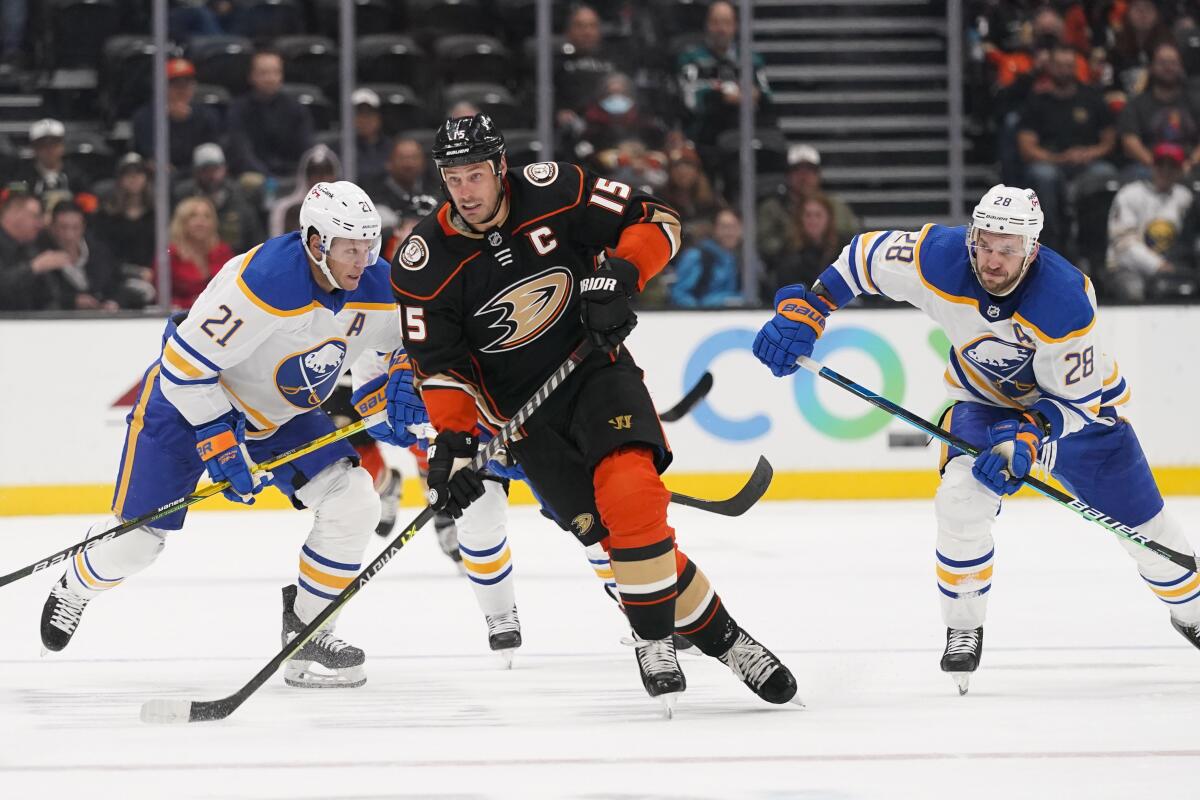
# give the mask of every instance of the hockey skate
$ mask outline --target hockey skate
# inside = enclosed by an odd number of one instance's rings
[[[983,626],[973,629],[957,629],[947,628],[947,640],[945,650],[940,663],[941,670],[950,674],[957,685],[960,697],[968,692],[970,676],[977,669],[981,659],[983,635]]]
[[[797,683],[788,669],[776,656],[743,630],[739,629],[733,645],[719,660],[730,668],[734,675],[762,699],[772,704],[782,704],[791,702],[804,706],[797,697]]]
[[[622,642],[635,648],[638,666],[643,684],[649,695],[657,698],[663,703],[665,718],[672,719],[674,706],[679,694],[686,690],[686,679],[679,664],[672,636],[656,640],[643,640],[634,633],[630,639],[623,639]]]
[[[82,614],[92,598],[78,593],[69,587],[65,573],[52,589],[43,607],[40,624],[40,630],[44,656],[46,651],[61,651],[68,645],[80,622]]]
[[[465,574],[466,570],[462,563],[462,557],[460,552],[456,525],[453,518],[443,512],[438,512],[434,518],[434,527],[438,543],[443,553],[455,563],[460,573]]]
[[[335,636],[327,629],[321,629],[308,640],[285,664],[284,680],[287,685],[302,688],[356,688],[366,683],[366,677],[364,668],[365,654],[361,649],[350,645]],[[294,608],[297,592],[295,584],[283,587],[283,613],[282,644],[287,645],[306,625],[295,613]],[[320,667],[319,671],[312,668],[314,664]]]
[[[388,469],[384,485],[378,489],[381,505],[381,511],[380,520],[376,528],[376,532],[379,536],[386,537],[392,533],[397,518],[399,505],[402,494],[403,480],[399,471],[394,469]]]
[[[1195,647],[1200,648],[1200,623],[1184,623],[1171,616],[1171,624],[1185,639]]]
[[[522,644],[522,638],[517,610],[514,605],[509,612],[493,615],[485,615],[488,627],[488,640],[490,649],[498,654],[504,662],[506,669],[511,669],[514,656],[516,651]]]

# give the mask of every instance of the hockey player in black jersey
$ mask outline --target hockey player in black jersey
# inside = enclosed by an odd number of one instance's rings
[[[587,336],[597,347],[529,420],[510,449],[540,496],[585,546],[600,542],[609,553],[621,599],[628,614],[643,684],[651,696],[661,696],[668,709],[686,685],[671,638],[674,630],[726,665],[758,695],[772,704],[792,701],[798,688],[792,674],[774,655],[738,626],[702,572],[677,548],[667,518],[669,495],[659,476],[673,458],[638,367],[621,343],[637,322],[631,300],[679,249],[680,225],[677,213],[659,199],[565,162],[534,163],[516,172],[508,171],[503,136],[486,114],[447,120],[437,133],[432,154],[449,201],[419,223],[394,258],[392,282],[401,311],[404,339],[421,394],[438,434],[430,456],[428,481],[435,504],[455,516],[482,493],[480,478],[466,464],[476,451],[475,423],[498,429]]]

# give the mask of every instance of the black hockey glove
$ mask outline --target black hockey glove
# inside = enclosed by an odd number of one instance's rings
[[[637,316],[630,305],[630,299],[638,293],[639,271],[635,265],[621,258],[609,257],[599,270],[580,280],[581,318],[588,336],[597,348],[607,353],[613,352],[637,324]]]
[[[435,510],[443,511],[455,519],[459,518],[466,507],[483,495],[484,487],[479,474],[469,466],[469,462],[476,454],[478,447],[478,439],[474,434],[454,431],[442,431],[428,450],[427,501]]]

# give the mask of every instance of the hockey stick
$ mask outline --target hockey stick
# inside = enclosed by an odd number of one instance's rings
[[[245,685],[229,696],[213,701],[192,701],[173,699],[155,699],[144,702],[140,713],[141,721],[149,723],[177,723],[221,720],[229,716],[256,691],[334,615],[384,567],[435,515],[434,509],[427,505],[407,527],[332,600]],[[479,470],[493,459],[528,418],[573,371],[592,350],[591,340],[584,340],[490,441],[480,449],[469,465],[471,469]]]
[[[82,552],[183,509],[221,492],[230,486],[228,480],[204,486],[185,496],[162,506],[151,512],[130,520],[62,550],[35,563],[0,577],[0,587],[19,579],[63,562]],[[262,474],[330,444],[348,438],[373,425],[385,421],[386,413],[380,412],[364,419],[360,419],[330,433],[298,446],[256,466],[252,473]]]
[[[705,397],[713,386],[713,377],[711,373],[706,371],[693,387],[672,407],[659,414],[660,420],[664,422],[675,422],[687,415],[697,403]]]
[[[773,468],[764,456],[760,457],[752,473],[742,488],[733,496],[724,500],[707,500],[671,492],[670,502],[726,516],[735,517],[746,513],[765,493],[769,487],[773,477]]]
[[[1196,558],[1166,547],[1075,497],[1051,486],[1031,476],[1026,476],[1023,480],[1029,487],[1121,537],[1133,542],[1192,572],[1198,571]],[[854,382],[814,360],[802,356],[797,362],[801,367],[841,387],[894,416],[898,417],[943,442],[973,457],[978,457],[980,450],[953,434]]]

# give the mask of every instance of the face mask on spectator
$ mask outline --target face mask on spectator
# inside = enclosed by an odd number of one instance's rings
[[[622,115],[630,111],[634,104],[633,99],[627,95],[621,94],[613,94],[605,97],[599,103],[600,107],[607,113],[616,116]]]

